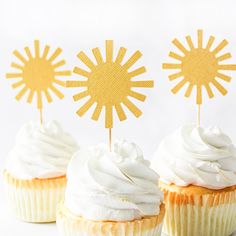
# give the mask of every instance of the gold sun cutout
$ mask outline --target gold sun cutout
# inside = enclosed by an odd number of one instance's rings
[[[132,71],[129,71],[130,67],[134,65],[142,55],[139,51],[136,51],[123,65],[122,62],[126,52],[126,48],[120,47],[117,57],[113,60],[113,40],[106,40],[106,59],[104,60],[99,49],[95,47],[92,51],[97,63],[95,64],[88,58],[84,52],[78,53],[78,58],[90,69],[89,71],[76,67],[75,67],[73,72],[86,78],[86,80],[69,81],[65,82],[67,87],[83,87],[87,89],[73,96],[75,102],[86,97],[89,97],[85,104],[80,107],[77,112],[78,116],[83,116],[94,103],[96,107],[91,118],[94,120],[98,120],[103,108],[105,108],[105,128],[113,128],[113,109],[115,109],[120,121],[126,120],[126,116],[122,106],[123,105],[137,117],[138,117],[142,114],[141,110],[128,98],[131,97],[144,102],[146,96],[136,91],[133,91],[132,88],[143,87],[153,87],[153,81],[149,80],[144,81],[138,80],[132,80],[132,78],[140,75],[146,71],[145,67],[141,67]]]
[[[61,86],[65,87],[65,83],[57,78],[57,76],[69,76],[71,71],[65,70],[56,70],[65,64],[65,60],[61,60],[57,62],[54,62],[59,55],[62,51],[59,47],[48,57],[48,55],[50,48],[49,46],[45,46],[42,55],[40,55],[40,44],[38,40],[34,40],[34,54],[30,51],[29,47],[24,47],[27,57],[23,56],[21,53],[16,50],[12,53],[20,60],[21,64],[13,62],[10,66],[18,70],[18,72],[11,73],[7,73],[6,76],[9,79],[21,79],[15,83],[11,86],[14,88],[22,87],[17,95],[16,94],[16,99],[19,100],[28,92],[27,102],[31,104],[34,96],[36,94],[37,102],[37,108],[42,110],[43,104],[43,94],[49,103],[52,102],[52,98],[49,92],[50,91],[54,94],[61,99],[65,96],[55,87],[55,84]]]
[[[231,58],[231,54],[227,53],[220,55],[217,54],[227,45],[227,41],[224,40],[217,46],[212,50],[211,49],[215,38],[211,35],[205,47],[203,44],[203,30],[198,30],[197,46],[195,47],[190,36],[187,36],[186,39],[189,49],[187,49],[176,39],[173,40],[173,44],[181,51],[183,55],[180,55],[170,51],[169,55],[170,57],[179,61],[179,63],[164,63],[163,66],[164,69],[176,69],[179,71],[169,76],[170,81],[175,80],[181,77],[183,77],[172,90],[174,94],[178,92],[184,85],[188,83],[188,86],[185,94],[186,98],[190,96],[194,87],[196,87],[196,103],[200,105],[202,102],[202,88],[205,88],[209,98],[215,97],[214,96],[211,86],[213,86],[223,95],[227,94],[227,90],[222,86],[218,80],[222,80],[226,82],[230,82],[231,78],[230,76],[224,74],[219,71],[226,70],[236,70],[236,64],[219,64],[225,60]]]

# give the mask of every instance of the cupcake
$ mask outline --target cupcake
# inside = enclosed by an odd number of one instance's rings
[[[29,222],[52,222],[56,220],[56,206],[58,202],[64,199],[66,180],[66,168],[74,152],[78,150],[78,146],[76,142],[68,133],[64,132],[58,123],[54,121],[42,125],[36,122],[30,122],[24,125],[20,130],[17,136],[15,145],[9,154],[4,172],[4,181],[7,199],[11,208],[18,219]]]
[[[114,144],[112,153],[106,145],[100,145],[93,147],[81,149],[75,154],[70,163],[67,170],[68,182],[66,190],[65,201],[59,204],[57,212],[57,225],[61,235],[72,236],[119,236],[123,235],[130,236],[157,236],[161,235],[162,224],[165,210],[163,202],[163,194],[156,184],[159,177],[154,171],[149,168],[149,162],[143,158],[142,152],[135,144],[122,141]]]
[[[163,140],[154,156],[152,163],[152,167],[160,176],[160,186],[165,195],[166,213],[163,229],[165,233],[171,236],[229,236],[236,228],[236,150],[229,137],[224,134],[218,127],[203,128],[192,125],[185,125],[168,137]]]

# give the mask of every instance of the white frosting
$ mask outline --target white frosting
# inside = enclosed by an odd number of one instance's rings
[[[66,206],[72,212],[78,216],[82,216],[87,219],[98,221],[104,220],[119,221],[124,221],[136,219],[149,215],[155,215],[159,214],[161,201],[163,201],[163,195],[157,185],[159,177],[154,171],[149,168],[149,162],[143,159],[143,155],[141,151],[135,144],[124,141],[115,142],[112,153],[108,150],[107,145],[100,145],[85,149],[80,149],[73,157],[68,167],[67,174],[68,180],[65,201]]]
[[[74,152],[78,150],[78,146],[75,140],[67,133],[63,131],[59,124],[55,121],[50,122],[42,125],[38,122],[32,122],[27,123],[22,127],[17,135],[15,145],[7,158],[6,169],[8,171],[14,176],[21,179],[46,178],[50,178],[62,176],[66,174],[66,169],[69,161],[74,153]]]
[[[205,187],[211,189],[220,189],[231,186],[236,185],[236,150],[232,143],[230,138],[223,133],[218,127],[210,127],[206,129],[192,125],[185,125],[168,137],[163,140],[152,161],[152,168],[157,171],[161,178],[161,180],[167,183],[173,183],[180,186],[195,185]]]

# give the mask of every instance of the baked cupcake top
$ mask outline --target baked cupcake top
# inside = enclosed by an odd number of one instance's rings
[[[109,151],[107,145],[100,145],[79,150],[72,159],[68,167],[67,174],[68,180],[65,199],[65,205],[73,213],[78,216],[81,216],[89,220],[100,221],[108,220],[113,221],[127,221],[135,219],[139,219],[145,216],[152,215],[158,215],[160,210],[160,205],[163,200],[163,195],[157,185],[159,177],[154,171],[149,168],[149,162],[143,158],[143,154],[136,144],[123,141],[115,142],[112,153]]]
[[[54,121],[46,123],[42,125],[38,122],[32,122],[27,123],[21,128],[16,137],[15,145],[8,155],[6,166],[6,170],[16,177],[22,179],[46,178],[50,178],[62,176],[66,174],[66,170],[68,163],[72,156],[74,152],[78,150],[78,145],[71,135],[63,131],[61,127],[58,122]]]
[[[153,158],[152,163],[152,167],[160,176],[162,181],[169,184],[172,183],[181,186],[195,185],[212,189],[220,189],[231,186],[236,185],[236,150],[230,138],[226,135],[217,127],[204,128],[193,125],[185,125],[163,140]]]

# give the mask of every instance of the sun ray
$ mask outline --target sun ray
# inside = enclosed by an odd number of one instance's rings
[[[138,117],[142,115],[142,113],[140,109],[133,103],[127,98],[125,99],[124,99],[123,103],[130,111],[131,112],[135,115],[134,116]]]
[[[65,97],[64,96],[55,86],[51,85],[49,88],[53,93],[54,91],[54,93],[57,97],[61,99]]]
[[[27,103],[32,103],[32,102],[35,92],[34,90],[30,90],[30,92],[27,99]]]
[[[79,108],[77,112],[77,113],[79,116],[83,116],[89,109],[93,104],[94,102],[91,97],[87,102],[86,100],[86,103]]]
[[[65,60],[61,60],[56,63],[52,65],[54,69],[55,69],[62,66],[66,64]]]
[[[140,51],[136,51],[128,60],[123,66],[124,68],[128,70],[128,69],[138,61],[142,55]]]
[[[181,69],[182,68],[182,64],[170,63],[164,63],[163,65],[163,69]]]
[[[112,62],[113,60],[113,41],[111,40],[107,40],[106,43],[106,62]]]
[[[20,100],[25,94],[28,90],[28,87],[26,86],[24,86],[16,96],[15,98],[18,100]]]
[[[186,36],[186,40],[188,45],[191,51],[193,48],[194,50],[194,46],[192,40],[190,36]]]
[[[44,48],[44,49],[43,53],[42,58],[46,59],[48,55],[50,48],[47,44]]]
[[[129,95],[130,96],[140,101],[145,101],[146,97],[146,96],[142,94],[132,90],[130,90]]]
[[[58,85],[65,87],[66,84],[65,81],[62,81],[54,78],[53,81],[55,83]]]
[[[209,85],[210,84],[205,84],[204,86],[207,92],[209,98],[213,98],[214,96],[214,95]]]
[[[47,91],[49,90],[44,90],[44,93],[48,103],[51,103],[52,102],[52,98],[49,92]]]
[[[37,94],[36,99],[38,109],[42,109],[43,105],[44,95],[45,95],[47,102],[52,102],[51,96],[48,90],[51,90],[58,98],[63,98],[64,96],[53,84],[65,87],[65,82],[60,80],[54,77],[61,76],[68,76],[72,73],[68,70],[55,71],[55,69],[65,64],[65,60],[60,60],[54,64],[52,63],[58,56],[61,52],[61,49],[57,48],[48,60],[47,57],[50,47],[46,45],[43,50],[42,57],[39,49],[41,49],[39,40],[34,40],[34,48],[31,52],[29,46],[23,47],[26,54],[26,59],[22,54],[16,50],[13,52],[14,56],[18,58],[24,64],[11,63],[11,67],[22,71],[20,73],[12,72],[6,74],[6,78],[21,78],[21,80],[12,84],[12,88],[17,88],[21,86],[24,86],[16,96],[16,100],[20,100],[29,89],[29,94],[27,98],[27,103],[32,103],[34,94]]]
[[[211,52],[214,54],[216,54],[222,50],[228,43],[226,40],[224,40]]]
[[[21,73],[7,73],[6,76],[7,79],[16,78],[22,78],[23,74]]]
[[[75,87],[87,87],[88,85],[88,81],[66,81],[66,87],[72,87],[70,88]]]
[[[123,109],[121,105],[122,104],[117,103],[116,105],[115,103],[115,108],[118,115],[119,120],[122,121],[126,120],[127,118]]]
[[[75,73],[84,77],[88,78],[90,75],[91,74],[87,71],[85,71],[85,70],[78,67],[75,67],[73,71]]]
[[[23,70],[24,67],[18,64],[13,62],[12,64],[11,62],[11,67],[19,70]]]
[[[202,89],[201,85],[197,85],[197,91],[196,102],[198,105],[202,104]]]
[[[48,61],[51,62],[52,62],[61,54],[62,50],[63,49],[57,48],[54,52],[49,58]]]
[[[189,85],[185,93],[185,97],[189,97],[191,95],[193,88],[193,84],[189,84]]]
[[[81,51],[77,56],[86,66],[92,70],[95,66],[94,64],[85,53]]]
[[[122,46],[119,50],[118,54],[116,58],[115,63],[121,64],[121,62],[122,62],[127,50],[127,49],[123,47]]]
[[[170,81],[174,80],[183,76],[183,72],[181,70],[180,72],[172,74],[168,76]]]
[[[86,97],[90,95],[89,94],[88,90],[86,90],[84,91],[79,93],[73,96],[74,101],[77,101]]]
[[[177,72],[168,76],[170,81],[177,79],[182,76],[182,78],[175,86],[172,90],[173,93],[177,93],[183,88],[186,83],[189,83],[184,96],[188,97],[192,94],[193,88],[196,87],[196,102],[198,105],[202,104],[203,97],[202,92],[203,86],[206,91],[209,98],[215,97],[210,86],[211,83],[223,96],[227,93],[226,89],[218,82],[217,78],[226,82],[231,82],[231,77],[219,72],[222,70],[236,70],[236,64],[219,64],[220,62],[231,58],[231,53],[225,53],[217,57],[218,53],[229,43],[225,40],[222,40],[213,50],[209,50],[211,49],[215,39],[213,36],[210,36],[205,47],[203,41],[203,31],[198,29],[197,34],[197,41],[195,47],[190,36],[186,36],[186,40],[189,47],[189,52],[176,38],[173,42],[178,49],[184,53],[184,56],[180,56],[174,52],[170,52],[169,55],[170,57],[175,59],[180,60],[180,63],[163,63],[163,69],[179,69]]]
[[[223,61],[227,59],[230,59],[231,58],[231,54],[230,53],[226,53],[218,57],[217,58],[218,62]]]
[[[98,65],[102,64],[103,63],[103,59],[100,51],[98,48],[94,48],[93,50],[92,48],[92,51],[96,60]]]
[[[17,82],[13,84],[12,83],[12,88],[17,88],[23,85],[24,85],[24,80],[21,80]]]
[[[108,128],[113,127],[113,110],[111,105],[107,105],[106,107],[105,105],[105,127]]]
[[[67,70],[63,70],[65,71],[54,71],[54,75],[57,76],[70,76],[71,75],[71,71]]]
[[[227,90],[217,81],[215,79],[211,81],[213,82],[212,83],[215,87],[222,95],[226,95],[227,94]]]
[[[99,104],[97,104],[95,109],[91,118],[96,121],[98,120],[102,111],[103,106],[102,106]]]
[[[222,65],[218,65],[218,69],[221,70],[236,70],[236,64],[220,64]]]
[[[42,102],[42,95],[41,91],[37,91],[37,107],[38,109],[42,109],[42,105],[43,107]]]
[[[215,39],[213,36],[210,36],[209,40],[208,41],[206,46],[206,50],[210,50],[212,45],[213,45],[213,43]]]
[[[174,39],[172,42],[184,55],[188,53],[188,50],[178,41],[180,40]]]
[[[173,87],[171,91],[174,93],[174,94],[178,92],[187,82],[187,79],[185,78],[183,79],[178,83],[177,84],[174,88]]]
[[[126,49],[123,47],[119,48],[117,56],[114,55],[114,48],[112,39],[105,42],[105,60],[103,60],[100,50],[97,48],[92,49],[92,51],[97,63],[96,65],[89,63],[90,72],[87,71],[78,67],[74,68],[73,72],[86,78],[88,80],[66,81],[66,87],[71,87],[86,88],[81,93],[81,91],[73,96],[75,102],[89,96],[89,99],[85,102],[83,106],[78,109],[77,113],[79,116],[83,116],[93,104],[97,104],[91,118],[94,120],[98,120],[103,108],[105,108],[105,128],[113,128],[113,110],[117,113],[119,120],[122,121],[127,118],[123,109],[122,104],[138,118],[142,113],[141,111],[130,99],[134,98],[142,102],[145,100],[146,96],[138,92],[132,90],[132,88],[144,88],[153,87],[154,83],[152,80],[137,81],[132,79],[146,72],[145,66],[142,66],[129,72],[129,68],[135,64],[141,56],[141,52],[136,51],[126,62],[122,63],[126,53]],[[77,57],[86,64],[89,59],[83,55],[83,57]]]
[[[134,87],[149,87],[150,88],[154,86],[154,82],[151,80],[148,80],[144,81],[129,81],[131,82],[131,86]]]
[[[203,31],[202,30],[198,30],[197,34],[198,32],[198,48],[202,48],[203,46]]]
[[[34,42],[35,54],[35,58],[39,58],[40,56],[40,49],[39,40],[35,40]]]
[[[24,49],[26,54],[28,58],[28,59],[32,59],[33,57],[30,51],[29,47],[25,47]]]
[[[230,82],[231,81],[231,77],[224,74],[218,72],[216,75],[216,77],[217,77],[227,82]]]
[[[26,61],[25,57],[23,57],[16,49],[13,53],[23,64],[27,63],[27,59]]]
[[[143,66],[139,68],[134,70],[134,71],[129,72],[129,76],[130,78],[138,76],[146,72],[146,68]]]
[[[183,57],[173,52],[170,52],[169,55],[169,57],[171,57],[177,60],[182,61]]]

